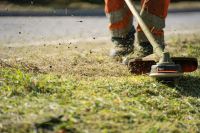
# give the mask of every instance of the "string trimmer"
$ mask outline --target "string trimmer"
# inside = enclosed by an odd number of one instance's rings
[[[198,62],[196,58],[186,57],[172,57],[171,59],[169,52],[164,51],[156,41],[146,24],[144,22],[139,14],[136,9],[132,0],[125,0],[126,3],[143,31],[149,41],[153,47],[154,51],[154,54],[150,55],[150,56],[139,59],[133,59],[129,61],[128,66],[130,70],[133,74],[147,74],[147,73],[152,77],[154,77],[158,79],[173,79],[181,76],[186,72],[192,72],[196,70],[198,66]]]

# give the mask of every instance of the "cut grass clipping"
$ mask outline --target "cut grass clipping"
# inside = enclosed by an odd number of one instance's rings
[[[1,47],[0,52],[1,57],[0,68],[0,133],[31,133],[35,132],[41,133],[45,132],[70,133],[97,133],[101,132],[105,133],[144,132],[150,133],[183,132],[193,133],[200,132],[200,74],[199,70],[189,75],[186,75],[179,80],[174,87],[171,87],[157,82],[153,79],[147,76],[136,76],[129,74],[127,68],[109,58],[106,54],[110,47],[106,42],[92,42],[80,46],[76,45],[60,44],[56,46],[12,47]],[[175,37],[169,41],[169,47],[174,55],[186,55],[199,58],[200,42],[198,35],[191,38],[179,37]],[[176,51],[184,51],[184,53],[179,53]]]

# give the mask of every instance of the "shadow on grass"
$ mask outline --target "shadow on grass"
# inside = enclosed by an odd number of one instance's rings
[[[174,87],[183,95],[186,96],[190,96],[199,98],[200,96],[200,77],[188,76],[186,76],[181,78],[175,83]]]

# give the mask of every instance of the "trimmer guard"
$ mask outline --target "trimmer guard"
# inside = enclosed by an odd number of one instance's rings
[[[129,69],[131,73],[138,75],[142,74],[146,74],[150,73],[151,69],[152,64],[153,65],[156,65],[157,62],[153,60],[136,59],[132,60],[130,60],[128,66]],[[176,64],[179,64],[181,67],[183,73],[194,72],[196,69],[197,71],[198,66],[198,62],[196,58],[188,57],[171,57],[172,61]]]

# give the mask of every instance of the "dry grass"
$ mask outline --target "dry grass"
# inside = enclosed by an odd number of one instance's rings
[[[109,57],[109,51],[112,47],[111,42],[101,41],[94,41],[90,42],[80,42],[77,44],[65,44],[59,43],[56,45],[29,46],[15,47],[5,47],[1,46],[0,48],[1,66],[18,68],[22,69],[26,71],[31,71],[39,73],[50,73],[48,72],[59,74],[64,74],[84,76],[119,76],[128,75],[128,71],[125,66],[119,63],[120,62],[116,63],[116,61]],[[167,42],[167,50],[170,51],[173,56],[195,56],[189,51],[189,47],[193,44],[200,42],[199,36],[196,34],[192,35],[184,35],[178,36],[180,35],[172,36]]]
[[[107,43],[103,41],[101,42],[85,42],[79,45],[69,44],[48,45],[39,46],[17,47],[4,47],[0,49],[1,57],[1,64],[4,66],[19,68],[21,68],[26,71],[31,71],[39,73],[50,73],[48,72],[59,74],[64,74],[73,75],[94,77],[95,76],[118,76],[127,75],[128,72],[125,66],[119,63],[117,63],[112,59],[108,57],[109,50],[112,46]]]

